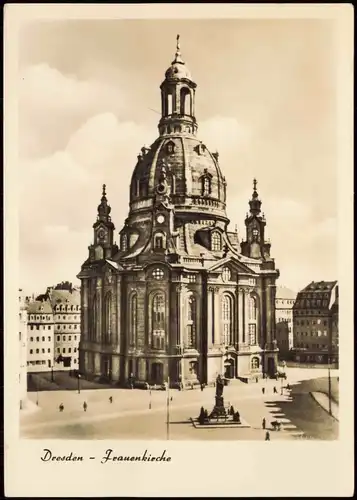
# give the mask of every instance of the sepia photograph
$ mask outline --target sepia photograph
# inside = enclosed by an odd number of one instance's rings
[[[17,32],[17,130],[18,270],[18,390],[16,399],[20,442],[40,440],[40,461],[79,460],[73,447],[60,458],[47,442],[87,441],[204,442],[337,442],[340,438],[340,312],[345,306],[341,270],[339,184],[341,180],[340,153],[339,55],[336,23],[332,17],[269,17],[149,18],[82,17],[42,18],[22,23]],[[122,460],[112,446],[103,447],[103,461]],[[158,453],[164,462],[170,454],[167,447]],[[342,334],[353,340],[353,329]],[[154,454],[146,445],[145,458]]]

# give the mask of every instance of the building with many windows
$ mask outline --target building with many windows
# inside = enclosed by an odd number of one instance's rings
[[[65,371],[78,369],[78,350],[80,338],[80,290],[68,282],[63,282],[53,287],[48,287],[45,294],[42,294],[28,303],[28,316],[27,337],[28,349],[27,366],[28,372],[51,371]]]
[[[22,293],[22,289],[19,289],[19,389],[20,409],[23,409],[25,407],[27,396],[27,321],[27,299]]]
[[[51,370],[54,357],[54,322],[51,304],[49,300],[43,299],[41,300],[35,300],[28,303],[27,350],[27,371],[31,373]]]
[[[305,362],[327,363],[330,359],[331,362],[337,362],[338,354],[338,281],[325,281],[315,282],[313,281],[298,293],[293,309],[294,345],[294,356],[296,361]]]
[[[276,324],[276,339],[279,350],[279,357],[282,359],[286,359],[289,357],[290,351],[293,347],[293,307],[296,297],[296,293],[284,286],[278,286],[276,292],[275,306]]]
[[[60,284],[55,287],[48,290],[49,300],[50,300],[54,316],[54,336],[55,370],[69,370],[78,369],[78,351],[80,339],[80,290],[73,287],[71,283],[66,282]]]
[[[274,374],[277,366],[277,348],[275,338],[275,283],[279,273],[270,254],[270,244],[265,237],[266,220],[263,213],[255,179],[245,223],[246,239],[239,244],[236,231],[230,231],[226,208],[226,181],[220,166],[218,153],[211,153],[206,145],[198,139],[195,111],[196,84],[182,58],[178,43],[175,57],[160,87],[162,114],[158,127],[159,136],[152,145],[141,149],[131,180],[129,214],[119,234],[120,246],[114,242],[114,227],[104,185],[93,229],[94,241],[78,276],[81,281],[81,315],[80,370],[83,376],[125,384],[130,379],[161,384],[170,377],[171,384],[186,386],[213,381],[218,374],[245,380],[260,377],[264,372]]]

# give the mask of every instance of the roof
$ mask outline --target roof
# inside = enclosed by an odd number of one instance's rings
[[[68,290],[52,290],[50,294],[50,298],[51,302],[52,305],[61,304],[76,305],[80,305],[80,294],[79,290],[73,288],[72,292]]]
[[[295,300],[297,295],[297,293],[288,288],[284,286],[277,286],[276,291],[276,299],[287,299],[291,300],[291,299]]]
[[[35,300],[37,301],[30,302],[28,305],[28,312],[29,314],[38,313],[52,314],[52,308],[50,302],[47,300],[43,301]]]
[[[302,292],[318,291],[328,292],[332,290],[337,283],[337,279],[336,281],[321,281],[315,282],[313,281],[308,285],[299,292]]]

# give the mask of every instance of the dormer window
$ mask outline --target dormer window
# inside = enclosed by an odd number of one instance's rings
[[[174,142],[171,141],[167,143],[166,148],[166,152],[169,154],[173,154],[175,151],[175,146]]]
[[[211,250],[214,251],[220,251],[221,249],[221,236],[218,232],[214,232],[211,237]]]
[[[196,150],[198,154],[199,155],[200,155],[204,154],[206,147],[201,143],[199,143],[196,149]]]
[[[212,176],[205,171],[205,173],[201,178],[201,192],[202,196],[207,196],[211,194],[212,188],[211,184]]]

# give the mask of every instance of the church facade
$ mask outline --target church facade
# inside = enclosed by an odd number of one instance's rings
[[[197,122],[195,116],[195,98],[196,86],[181,55],[178,41],[175,57],[160,88],[162,116],[158,124],[159,136],[150,147],[141,149],[131,180],[129,214],[119,233],[119,247],[114,242],[114,225],[111,219],[105,185],[93,228],[94,239],[78,277],[81,281],[81,339],[79,349],[79,368],[82,376],[124,384],[131,380],[160,384],[169,380],[172,387],[212,382],[218,374],[247,381],[276,371],[278,349],[275,340],[275,283],[279,275],[264,235],[266,221],[263,214],[255,180],[245,224],[247,237],[239,243],[237,232],[228,230],[229,220],[226,213],[226,182],[220,167],[218,153],[211,153],[197,136]]]

